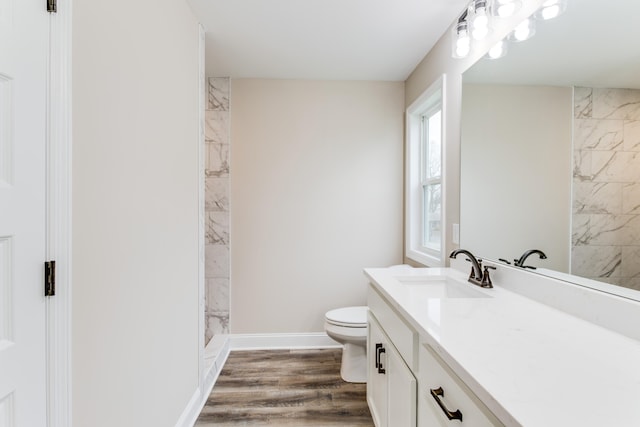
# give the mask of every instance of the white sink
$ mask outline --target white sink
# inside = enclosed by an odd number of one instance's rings
[[[483,291],[478,287],[468,282],[463,283],[457,280],[444,276],[396,276],[395,279],[399,281],[402,285],[414,288],[413,291],[420,294],[420,296],[432,299],[465,298],[490,298],[489,291]]]

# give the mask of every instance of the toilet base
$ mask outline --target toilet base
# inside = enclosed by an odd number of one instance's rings
[[[366,346],[347,343],[345,343],[343,348],[341,366],[341,376],[344,381],[352,383],[366,383],[367,379],[367,375]]]

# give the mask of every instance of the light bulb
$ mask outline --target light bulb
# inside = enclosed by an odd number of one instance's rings
[[[515,14],[515,13],[519,8],[521,4],[520,0],[495,0],[492,9],[494,15],[500,18],[507,18]]]
[[[489,30],[488,23],[488,17],[484,13],[475,16],[473,20],[473,27],[472,34],[473,38],[477,40],[481,40],[485,38],[488,34]]]
[[[515,5],[512,3],[508,3],[506,4],[502,4],[497,6],[497,13],[499,17],[504,18],[511,16],[514,13],[515,9]]]
[[[481,40],[485,38],[489,33],[489,17],[487,14],[487,4],[486,0],[475,0],[471,7],[473,12],[471,19],[471,34],[473,38],[477,40]]]
[[[506,42],[503,40],[501,40],[492,47],[488,52],[488,57],[492,59],[497,59],[503,57],[506,53]]]
[[[455,52],[457,57],[463,58],[467,56],[469,54],[470,50],[470,39],[468,35],[464,34],[459,37],[456,42],[456,48]]]
[[[467,21],[461,19],[454,28],[454,39],[452,55],[455,58],[463,58],[467,57],[470,52],[471,42],[469,35]]]
[[[535,32],[533,21],[531,18],[528,18],[523,21],[517,26],[515,28],[512,34],[511,39],[518,42],[526,40],[532,37]]]
[[[543,20],[546,20],[554,18],[558,16],[564,12],[566,8],[566,0],[548,0],[543,2],[539,11],[538,14]]]
[[[541,12],[541,15],[544,20],[546,20],[554,18],[558,16],[560,12],[560,8],[558,4],[543,8]]]

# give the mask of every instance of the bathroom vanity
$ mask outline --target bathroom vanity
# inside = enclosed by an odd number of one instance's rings
[[[499,266],[493,274],[494,287],[488,290],[467,283],[467,273],[455,268],[365,269],[370,282],[368,293],[369,315],[367,400],[376,426],[525,426],[640,426],[640,340],[627,328],[617,329],[613,319],[619,311],[640,313],[639,302],[585,288],[555,279],[531,274],[514,268]],[[590,300],[591,312],[570,311],[572,299],[576,307]],[[547,292],[550,286],[563,291],[560,295]]]

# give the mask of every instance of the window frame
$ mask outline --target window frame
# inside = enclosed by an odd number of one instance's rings
[[[405,257],[429,267],[441,267],[445,265],[446,195],[446,179],[445,144],[446,138],[445,115],[445,75],[442,75],[409,106],[406,111],[406,134],[405,151],[406,155],[405,164]],[[440,123],[441,127],[440,172],[439,180],[434,179],[428,180],[423,174],[426,158],[424,151],[425,145],[423,117],[431,115],[439,110],[441,111]],[[439,181],[441,187],[440,234],[440,247],[436,249],[423,245],[426,221],[425,208],[425,192],[426,185],[435,183]]]

